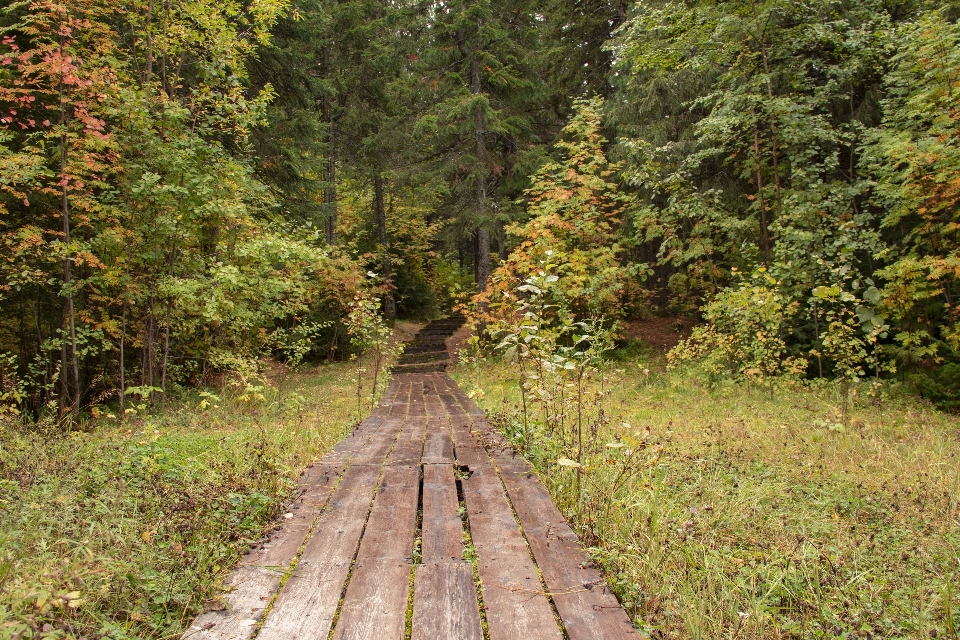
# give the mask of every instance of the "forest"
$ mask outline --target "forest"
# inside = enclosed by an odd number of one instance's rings
[[[960,429],[960,3],[946,0],[5,0],[0,16],[0,638],[172,638],[216,596],[218,578],[283,507],[291,480],[374,404],[399,339],[427,320],[463,312],[471,328],[453,375],[529,458],[602,567],[643,638],[960,638]],[[598,474],[588,490],[580,480],[626,443],[637,454]],[[754,517],[760,503],[778,511],[776,535]],[[591,441],[567,439],[573,414]],[[681,460],[704,462],[699,476]],[[667,332],[666,346],[647,339]]]

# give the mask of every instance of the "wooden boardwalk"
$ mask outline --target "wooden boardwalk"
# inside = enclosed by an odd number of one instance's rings
[[[396,373],[381,403],[352,433],[301,477],[302,494],[285,525],[266,542],[249,553],[227,582],[232,590],[222,597],[226,610],[207,612],[196,619],[183,637],[195,640],[276,640],[315,639],[436,640],[440,639],[505,640],[640,638],[604,580],[581,550],[576,537],[529,466],[488,424],[483,413],[445,373]]]

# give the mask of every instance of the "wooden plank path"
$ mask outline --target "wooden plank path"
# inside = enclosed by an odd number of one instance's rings
[[[223,610],[203,613],[182,637],[195,640],[306,639],[435,640],[449,638],[468,640],[639,639],[628,617],[580,547],[576,537],[529,466],[487,422],[482,412],[444,372],[396,373],[380,405],[352,433],[302,476],[300,496],[289,520],[271,538],[251,551],[228,580]]]

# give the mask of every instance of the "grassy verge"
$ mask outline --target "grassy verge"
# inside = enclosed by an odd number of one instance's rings
[[[245,549],[278,519],[304,465],[323,454],[344,435],[356,418],[355,364],[345,363],[275,377],[260,399],[238,393],[219,399],[190,395],[161,413],[134,418],[125,424],[106,418],[71,434],[0,424],[0,638],[174,638],[217,592],[219,586]]]
[[[535,427],[526,451],[560,506],[575,523],[641,631],[649,638],[742,639],[779,638],[960,638],[960,420],[890,390],[879,400],[861,397],[847,426],[837,424],[840,400],[832,388],[778,389],[772,400],[768,391],[733,385],[709,386],[693,371],[665,372],[661,355],[635,351],[610,367],[614,384],[603,399],[604,413],[590,434],[582,472],[560,457],[573,457],[572,437]],[[475,368],[459,367],[453,375],[509,435],[518,433],[520,418],[517,375],[505,364],[487,359]]]

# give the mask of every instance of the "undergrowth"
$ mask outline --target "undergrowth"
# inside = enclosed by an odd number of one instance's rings
[[[611,359],[591,382],[593,392],[605,377],[606,391],[592,396],[589,444],[579,465],[564,457],[570,449],[562,436],[545,427],[535,402],[529,405],[530,420],[525,429],[516,371],[498,360],[482,359],[452,372],[464,388],[523,449],[610,579],[616,592],[643,636],[657,639],[880,638],[960,638],[960,421],[889,387],[877,395],[851,393],[850,420],[843,422],[843,398],[837,387],[779,386],[774,389],[730,383],[710,384],[693,366],[668,373],[662,356],[634,345]]]
[[[223,579],[253,542],[280,517],[301,470],[339,440],[355,421],[354,365],[345,363],[289,373],[280,370],[266,385],[210,394],[189,395],[159,414],[139,413],[124,423],[105,417],[67,435],[57,428],[0,424],[0,638],[174,638],[217,594]]]

